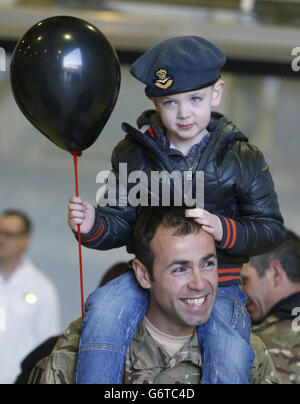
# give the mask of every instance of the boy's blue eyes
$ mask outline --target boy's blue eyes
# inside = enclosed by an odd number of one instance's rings
[[[164,102],[164,105],[171,106],[177,103],[175,102],[177,101],[170,100],[168,100]],[[192,102],[197,103],[201,101],[201,98],[199,97],[195,97],[197,96],[191,98],[191,100]]]

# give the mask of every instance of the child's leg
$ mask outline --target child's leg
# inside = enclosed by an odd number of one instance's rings
[[[200,345],[203,342],[203,373],[202,384],[249,384],[254,360],[254,354],[250,345],[250,334],[251,320],[245,306],[246,301],[246,297],[238,285],[228,287],[219,287],[213,312],[208,322],[200,327],[198,331]]]
[[[113,280],[90,295],[86,303],[86,310],[81,328],[81,332],[76,379],[76,384],[117,384],[122,382],[122,376],[124,368],[124,362],[127,350],[135,332],[137,326],[146,314],[149,303],[149,297],[148,292],[140,287],[136,281],[133,270],[127,272],[123,275]]]

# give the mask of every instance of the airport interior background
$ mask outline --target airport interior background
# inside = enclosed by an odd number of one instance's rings
[[[229,56],[222,76],[226,84],[224,99],[218,110],[228,116],[254,144],[262,150],[270,166],[284,219],[287,227],[300,234],[299,202],[300,198],[300,96],[300,73],[295,59],[298,55],[296,47],[300,47],[300,1],[250,0],[177,0],[118,1],[84,0],[0,0],[0,46],[6,53],[6,68],[0,71],[0,211],[10,208],[22,209],[32,217],[34,224],[34,237],[29,253],[33,260],[55,284],[59,292],[62,309],[61,330],[81,314],[80,305],[79,272],[77,243],[67,224],[67,200],[75,192],[72,156],[50,142],[28,122],[19,109],[13,97],[10,82],[9,68],[12,52],[18,40],[28,29],[39,21],[54,15],[73,15],[93,23],[105,34],[117,51],[121,65],[121,87],[118,101],[109,121],[94,145],[83,153],[79,160],[79,187],[81,196],[92,203],[96,204],[96,194],[100,185],[96,183],[97,174],[102,170],[109,170],[111,153],[114,147],[124,136],[120,125],[124,121],[134,125],[139,114],[153,105],[144,95],[144,86],[130,75],[129,66],[141,53],[162,40],[172,36],[193,34],[205,37],[220,46]],[[96,288],[104,272],[114,263],[132,258],[124,248],[107,251],[83,250],[84,292],[86,297]]]

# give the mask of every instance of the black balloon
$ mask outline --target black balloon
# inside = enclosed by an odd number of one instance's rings
[[[44,135],[59,147],[70,152],[77,152],[85,150],[95,142],[109,118],[117,100],[120,86],[120,65],[115,51],[105,36],[93,25],[83,20],[74,17],[64,16],[57,16],[41,21],[28,30],[17,44],[12,57],[11,68],[11,83],[14,96],[19,107],[28,120]]]

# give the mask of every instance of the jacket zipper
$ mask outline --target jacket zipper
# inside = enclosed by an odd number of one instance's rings
[[[189,166],[188,161],[186,157],[184,157],[187,166],[188,172],[187,170],[187,175],[186,179],[189,181],[192,180],[193,176],[193,172],[195,168],[198,164],[197,157],[199,156],[197,155],[200,147],[200,143],[199,146],[196,151],[195,154],[195,156],[191,165],[192,166]]]
[[[208,156],[217,139],[217,135],[213,134],[212,138],[209,144],[203,154],[197,162],[197,155],[198,149],[197,151],[193,162],[191,166],[188,165],[188,162],[186,158],[185,159],[188,168],[187,175],[186,179],[188,180],[192,180],[192,179],[197,167],[199,167],[197,171],[202,171]]]
[[[203,171],[204,166],[209,155],[216,142],[219,135],[218,133],[214,133],[210,142],[204,153],[198,162],[197,167],[198,165],[198,171]]]

